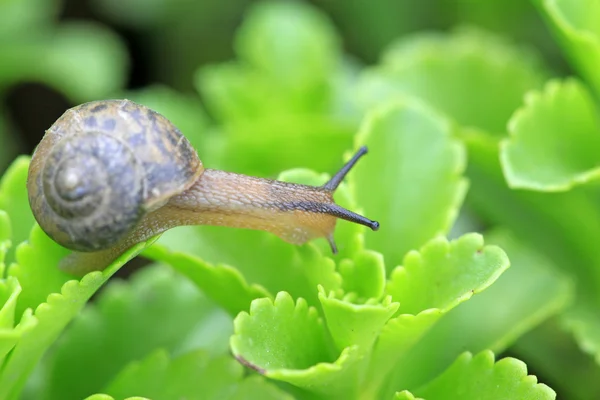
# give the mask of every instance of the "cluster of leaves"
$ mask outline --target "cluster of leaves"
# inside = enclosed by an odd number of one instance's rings
[[[66,96],[74,102],[83,102],[106,96],[122,87],[126,77],[127,55],[126,48],[117,35],[102,25],[86,22],[65,22],[57,25],[55,20],[61,5],[56,1],[37,0],[7,1],[0,2],[0,53],[2,57],[2,66],[0,70],[0,94],[4,94],[7,89],[16,84],[23,82],[39,82],[55,89]],[[22,148],[18,135],[9,134],[15,129],[4,109],[0,108],[0,169],[4,170],[13,157]]]
[[[477,28],[460,28],[447,33],[420,33],[404,36],[386,48],[376,66],[365,67],[347,58],[331,22],[317,10],[299,2],[258,2],[249,11],[235,39],[236,60],[199,69],[194,83],[206,101],[208,119],[198,101],[161,85],[124,93],[97,80],[101,62],[92,73],[100,91],[73,88],[73,100],[124,96],[156,109],[174,122],[196,146],[204,163],[210,167],[309,184],[322,184],[359,145],[371,149],[335,195],[338,203],[381,222],[378,233],[341,221],[335,231],[340,254],[332,255],[324,239],[294,247],[267,233],[206,226],[178,228],[131,249],[105,271],[91,273],[78,280],[55,268],[59,259],[68,253],[40,231],[29,210],[25,185],[29,157],[18,157],[0,180],[0,340],[0,399],[106,399],[139,396],[155,399],[189,398],[218,399],[390,398],[403,399],[555,399],[555,392],[528,373],[523,361],[508,357],[496,362],[494,356],[508,349],[521,355],[572,398],[597,398],[600,384],[585,378],[600,372],[600,321],[597,316],[600,284],[598,185],[599,124],[596,101],[599,93],[600,7],[592,1],[540,0],[536,4],[583,78],[554,79],[533,51]],[[109,279],[122,265],[140,253],[154,262],[127,280]],[[16,44],[15,58],[40,48]],[[565,354],[570,333],[580,347]],[[485,234],[470,233],[485,224]],[[94,302],[87,302],[104,285]],[[597,361],[585,363],[587,353]]]

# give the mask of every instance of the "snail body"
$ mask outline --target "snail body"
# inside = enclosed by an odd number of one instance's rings
[[[165,117],[146,107],[127,100],[101,100],[82,104],[66,111],[47,131],[32,155],[27,182],[29,202],[36,220],[44,232],[62,246],[75,251],[61,262],[61,268],[76,273],[102,269],[131,246],[174,227],[184,225],[217,225],[268,231],[293,244],[302,244],[316,237],[325,237],[336,253],[333,231],[338,217],[378,230],[379,224],[334,204],[333,192],[353,165],[367,151],[364,147],[325,185],[317,187],[248,176],[211,169],[205,169],[196,151],[182,133]]]

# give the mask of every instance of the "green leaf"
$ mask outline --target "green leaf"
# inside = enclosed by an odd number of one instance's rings
[[[358,297],[357,302],[364,302],[369,299],[380,299],[384,294],[386,274],[382,255],[376,252],[367,250],[359,251],[352,259],[342,259],[339,264],[338,268],[339,272],[342,277],[342,287],[345,293],[353,293]]]
[[[72,22],[61,24],[56,30],[31,38],[26,37],[3,43],[0,47],[0,51],[3,55],[3,64],[0,68],[1,87],[19,81],[26,80],[42,82],[61,92],[77,103],[104,97],[116,92],[124,85],[128,64],[126,48],[117,35],[103,27],[92,23]]]
[[[239,60],[201,67],[195,76],[196,87],[206,99],[208,108],[221,121],[257,120],[279,115],[308,114],[329,114],[335,111],[336,93],[339,89],[334,78],[335,73],[343,74],[344,65],[341,58],[339,40],[330,21],[320,10],[304,3],[285,3],[268,1],[254,4],[246,14],[235,38],[235,47]]]
[[[461,27],[450,34],[426,32],[406,36],[392,43],[383,54],[381,64],[364,71],[359,86],[359,100],[365,108],[400,95],[416,96],[465,126],[477,127],[493,133],[501,133],[505,131],[507,121],[515,109],[520,105],[525,92],[542,84],[548,74],[541,68],[537,55],[530,49],[518,48],[502,37],[474,27]]]
[[[103,27],[87,23],[71,23],[61,25],[60,29],[47,45],[45,62],[37,72],[39,78],[62,90],[72,99],[78,102],[89,101],[114,92],[124,86],[128,67],[128,58],[127,51],[119,36]]]
[[[563,316],[563,324],[573,335],[581,350],[593,357],[596,363],[600,365],[600,319],[598,316],[596,304],[585,304],[579,303],[572,309],[567,311]]]
[[[0,330],[13,328],[15,320],[15,310],[18,297],[21,291],[21,287],[18,281],[13,277],[7,277],[9,278],[0,280]]]
[[[338,351],[342,351],[343,349],[354,345],[359,347],[364,352],[370,352],[372,346],[384,325],[394,314],[397,311],[400,304],[392,301],[389,295],[381,303],[375,304],[354,304],[346,299],[337,299],[334,292],[325,293],[321,286],[319,288],[319,298],[321,302],[327,326]]]
[[[249,285],[237,269],[224,264],[212,265],[199,258],[180,252],[170,252],[164,247],[156,245],[147,250],[144,255],[155,260],[159,260],[168,264],[195,283],[208,297],[234,317],[238,312],[245,310],[253,299],[261,297],[273,297],[270,293],[260,286],[255,284]]]
[[[113,397],[105,394],[95,394],[85,398],[84,400],[115,400]],[[144,398],[138,397],[136,398],[128,398],[124,400],[129,400],[136,399],[145,400]]]
[[[495,231],[486,237],[486,241],[500,246],[510,256],[511,266],[488,288],[444,315],[421,339],[410,351],[401,362],[395,372],[395,381],[403,383],[402,387],[414,387],[423,384],[442,371],[465,349],[476,352],[488,349],[497,352],[504,351],[519,337],[553,315],[565,309],[570,303],[573,292],[573,286],[568,278],[557,271],[551,261],[537,251],[520,243],[506,231]]]
[[[517,240],[514,235],[505,230],[497,229],[485,235],[487,242],[501,247],[509,255],[511,267],[487,290],[454,310],[436,326],[432,339],[443,337],[458,330],[466,333],[452,346],[449,342],[447,347],[453,347],[458,351],[468,346],[475,351],[489,349],[498,353],[503,351],[522,335],[550,317],[559,313],[571,305],[574,293],[574,284],[567,275],[559,271],[556,265],[544,253]]]
[[[413,394],[408,391],[405,390],[401,392],[397,392],[394,397],[394,400],[426,400],[424,399],[415,397]]]
[[[488,288],[509,266],[509,261],[505,253],[497,246],[485,245],[480,234],[468,234],[450,242],[443,238],[436,238],[427,243],[419,252],[412,251],[406,255],[403,266],[396,268],[392,273],[386,289],[386,294],[391,295],[393,300],[400,303],[399,315],[388,322],[383,328],[371,358],[369,376],[366,380],[365,392],[372,397],[381,397],[381,386],[392,369],[402,370],[407,367],[409,372],[431,368],[437,361],[424,362],[418,357],[410,357],[407,353],[424,340],[424,336],[440,318],[459,304]],[[462,332],[462,326],[456,329],[437,341],[430,341],[426,347],[434,354],[444,354],[448,346],[444,343],[456,332]],[[452,359],[458,354],[452,354]]]
[[[131,395],[143,395],[155,400],[184,398],[193,399],[235,399],[249,395],[253,398],[268,399],[290,399],[291,397],[267,382],[262,378],[254,377],[247,383],[243,376],[243,370],[240,364],[229,356],[223,356],[212,359],[205,351],[197,350],[171,359],[166,351],[159,349],[140,362],[131,363],[108,385],[104,392],[116,398],[124,398]]]
[[[526,98],[525,106],[514,114],[509,123],[509,137],[501,142],[500,159],[508,185],[515,190],[522,188],[541,191],[565,191],[576,185],[597,180],[600,175],[600,134],[600,122],[591,93],[575,78],[562,81],[554,80],[549,82],[542,92],[529,92]]]
[[[520,42],[528,42],[542,50],[546,59],[553,57],[559,51],[547,36],[543,23],[531,1],[509,0],[496,3],[489,2],[474,7],[472,3],[465,2],[451,3],[445,2],[441,3],[439,12],[443,15],[451,14],[453,19],[463,24],[471,24],[495,32],[499,32]],[[531,35],[532,31],[538,34]]]
[[[597,95],[600,94],[600,74],[597,67],[600,63],[600,11],[600,6],[595,0],[586,0],[575,2],[564,0],[535,0],[534,2],[538,7],[567,55],[571,64],[578,70],[593,87]]]
[[[20,332],[13,329],[15,320],[15,310],[18,297],[21,292],[21,288],[18,281],[12,277],[0,280],[0,366],[2,365],[6,356],[17,342],[20,336]]]
[[[85,398],[84,400],[115,400],[113,397],[105,394],[95,394]],[[133,396],[135,397],[129,397],[122,400],[152,400],[150,399],[138,396]]]
[[[356,139],[356,146],[367,145],[370,153],[351,174],[353,188],[357,201],[369,217],[380,222],[381,226],[379,232],[367,232],[365,240],[367,248],[379,251],[384,255],[388,271],[401,262],[402,258],[409,250],[419,248],[432,237],[448,232],[456,216],[466,191],[467,182],[461,177],[466,164],[463,145],[453,138],[449,122],[423,105],[411,102],[393,102],[370,113],[366,118]]]
[[[493,353],[489,351],[484,351],[473,357],[470,352],[464,353],[440,376],[423,387],[411,391],[428,400],[445,399],[452,398],[486,400],[501,400],[510,398],[526,400],[535,400],[556,399],[556,394],[552,389],[545,385],[537,382],[537,378],[532,375],[527,375],[527,367],[522,361],[508,357],[495,362]]]
[[[382,393],[382,389],[385,382],[389,377],[395,365],[404,357],[406,353],[420,341],[425,333],[438,321],[443,314],[442,310],[436,309],[427,309],[416,315],[403,314],[389,320],[382,330],[374,349],[369,365],[368,375],[365,380],[365,384],[362,391],[365,398],[370,398],[385,397]],[[399,388],[391,388],[395,391]]]
[[[39,304],[44,303],[50,294],[60,293],[62,286],[73,277],[58,268],[58,262],[70,252],[54,242],[42,230],[36,223],[31,231],[29,240],[20,244],[16,250],[16,263],[11,264],[8,269],[8,275],[17,278],[23,289],[18,301],[16,314],[20,315],[28,308],[35,309]]]
[[[231,347],[234,354],[241,362],[270,378],[289,383],[326,398],[353,398],[358,390],[360,372],[359,367],[360,358],[357,346],[344,349],[336,360],[335,355],[322,321],[315,308],[309,307],[304,299],[300,298],[295,305],[291,296],[284,292],[279,292],[274,302],[269,299],[257,299],[252,302],[249,313],[241,312],[234,321],[234,334],[231,339]]]
[[[231,319],[201,295],[191,282],[165,266],[152,265],[136,272],[126,281],[112,280],[100,294],[94,303],[88,305],[77,317],[42,365],[43,383],[36,391],[35,399],[52,399],[73,397],[80,398],[100,390],[114,378],[118,371],[130,362],[146,356],[159,347],[175,354],[184,352],[191,348],[203,348],[216,355],[225,353],[228,347],[227,338],[231,328]],[[90,375],[89,370],[79,368],[83,364],[94,365],[94,373]]]
[[[546,380],[552,383],[552,388],[559,393],[561,398],[570,399],[595,399],[600,398],[600,381],[591,378],[600,375],[600,366],[594,359],[580,350],[571,333],[565,330],[558,317],[544,322],[531,331],[521,336],[510,349],[511,353],[521,359],[527,360],[527,365]]]
[[[288,85],[304,86],[325,81],[336,65],[340,50],[340,44],[332,23],[320,10],[303,3],[294,3],[266,1],[254,5],[246,15],[243,23],[237,33],[235,47],[240,59],[276,80]]]
[[[4,0],[0,2],[0,37],[4,38],[44,34],[51,25],[58,12],[60,4],[56,1],[38,0]]]
[[[35,222],[33,215],[30,208],[25,183],[27,178],[30,156],[20,156],[12,162],[10,166],[4,173],[0,179],[0,210],[4,210],[8,215],[12,224],[8,225],[8,221],[4,221],[4,229],[9,229],[12,234],[11,239],[12,246],[7,250],[6,261],[7,266],[14,260],[14,248],[20,243],[28,239],[31,230]]]
[[[345,151],[351,149],[355,127],[347,123],[318,116],[283,116],[279,115],[273,118],[232,123],[220,127],[217,133],[223,142],[217,149],[217,157],[211,156],[214,167],[256,176],[273,177],[288,169],[305,168],[332,175],[342,166],[342,159]]]
[[[404,260],[404,265],[395,269],[392,273],[385,292],[395,300],[401,303],[399,313],[415,315],[420,312],[432,308],[437,308],[444,312],[484,290],[495,281],[509,266],[509,261],[505,253],[498,246],[485,246],[482,235],[472,233],[464,235],[460,238],[450,242],[443,238],[437,238],[427,243],[419,252],[413,250],[407,254]]]
[[[120,267],[140,252],[144,247],[150,245],[151,241],[140,243],[127,251],[103,271],[89,273],[80,280],[66,280],[66,275],[60,275],[65,278],[59,292],[52,290],[59,280],[55,278],[58,274],[56,264],[62,251],[57,244],[42,236],[39,229],[34,229],[29,243],[23,243],[17,252],[17,264],[13,264],[9,270],[9,275],[20,277],[23,290],[17,304],[17,311],[27,307],[16,330],[22,330],[22,336],[8,357],[0,374],[0,398],[16,398],[21,391],[27,378],[48,348],[52,344],[67,325],[80,311],[89,299]],[[44,278],[50,278],[53,282],[47,283]],[[31,318],[31,308],[36,308]],[[40,275],[36,276],[33,271],[38,271]]]
[[[324,256],[312,243],[299,247],[284,242],[276,236],[262,232],[238,230],[231,228],[200,227],[193,230],[182,230],[172,233],[163,244],[168,243],[167,247],[176,247],[169,244],[184,236],[188,246],[195,246],[193,253],[201,254],[215,262],[208,263],[187,255],[182,257],[176,256],[172,258],[166,253],[159,253],[153,249],[145,254],[156,260],[166,262],[187,275],[199,284],[201,288],[218,297],[212,298],[232,312],[240,308],[247,309],[248,303],[240,299],[255,297],[261,293],[276,293],[281,290],[287,290],[295,296],[306,298],[310,305],[318,305],[317,285],[321,284],[329,290],[338,289],[341,285],[341,277],[335,270],[335,264],[333,260]],[[208,283],[199,281],[202,276],[206,278],[208,273],[214,276],[210,279],[228,292],[220,294],[213,288],[205,287]],[[227,298],[232,283],[235,288],[243,289],[239,298]],[[234,266],[238,273],[229,265]]]
[[[0,208],[0,278],[4,277],[5,271],[5,261],[6,255],[12,245],[11,238],[12,238],[10,220],[8,214]],[[0,202],[2,198],[2,183],[0,180]]]
[[[269,115],[269,111],[276,115],[284,112],[292,107],[287,98],[280,98],[277,86],[263,76],[257,71],[251,70],[233,62],[215,65],[206,65],[198,69],[194,77],[195,88],[206,100],[206,105],[208,109],[215,118],[221,121],[255,120]]]
[[[269,371],[280,369],[305,369],[322,362],[329,362],[333,361],[334,354],[327,340],[327,336],[322,321],[314,307],[309,307],[305,299],[299,298],[295,305],[291,296],[285,292],[279,292],[274,301],[265,298],[252,301],[249,312],[240,312],[234,321],[234,335],[231,339],[231,347],[235,357],[242,357],[245,361],[254,365],[257,370]]]
[[[306,297],[311,305],[318,305],[317,285],[321,284],[329,290],[335,290],[341,286],[341,277],[337,274],[333,260],[325,257],[311,244],[296,248],[276,237],[257,235],[246,235],[249,239],[233,258],[247,257],[244,261],[209,264],[196,257],[180,254],[171,254],[153,249],[146,254],[156,260],[168,263],[191,279],[214,300],[231,313],[247,309],[248,301],[257,297],[270,297],[269,293],[276,293],[280,290],[287,290],[295,296]],[[227,237],[223,235],[222,240],[237,240],[241,243],[246,232],[232,232]],[[226,243],[222,247],[234,246],[234,243]],[[260,255],[256,250],[261,248]],[[208,245],[205,241],[201,246]],[[202,240],[207,238],[202,234]],[[235,269],[229,266],[235,264]]]
[[[336,361],[332,363],[319,363],[307,369],[298,370],[282,369],[267,371],[266,376],[272,379],[289,383],[295,386],[303,389],[323,398],[353,398],[357,395],[363,372],[361,368],[362,364],[361,353],[357,347],[355,346],[344,349]]]
[[[326,239],[319,239],[301,246],[292,245],[269,233],[258,231],[225,227],[198,226],[189,228],[176,228],[162,235],[158,242],[171,251],[177,251],[199,256],[209,264],[221,266],[226,265],[235,267],[250,285],[260,285],[270,293],[286,291],[295,297],[303,297],[311,306],[320,306],[317,291],[317,285],[321,285],[327,290],[340,289],[342,278],[336,270]],[[282,174],[281,179],[307,184],[321,184],[327,180],[327,176],[304,170],[295,170]],[[335,236],[339,243],[340,254],[352,251],[341,248],[355,244],[354,240],[348,244],[342,238],[351,236],[357,227],[348,227],[355,224],[342,220],[338,227],[340,234]],[[219,284],[225,287],[235,280],[237,287],[245,287],[240,278],[229,273],[213,271],[223,277],[218,279],[229,279],[230,283]],[[205,272],[195,271],[196,267],[190,264],[185,267],[192,274],[200,274]],[[159,254],[153,254],[154,249],[146,253],[158,260],[163,260]],[[241,301],[233,310],[243,306],[247,310],[248,303]],[[234,304],[235,298],[222,300],[227,304]],[[256,289],[252,289],[251,296],[259,295]],[[349,231],[343,231],[344,224]],[[164,262],[171,263],[166,258]],[[174,268],[180,268],[173,263]],[[206,270],[206,265],[200,270]]]
[[[231,400],[253,400],[257,398],[268,400],[273,400],[277,399],[286,400],[293,400],[294,398],[290,395],[277,388],[276,386],[266,383],[262,377],[254,376],[249,376],[242,381],[237,387],[235,393],[232,395]]]
[[[563,271],[576,279],[578,297],[598,298],[598,288],[600,284],[600,258],[597,249],[597,239],[600,235],[600,225],[593,223],[581,223],[581,221],[593,221],[600,220],[600,213],[596,203],[597,190],[588,185],[576,187],[567,192],[550,193],[508,189],[499,163],[498,148],[498,138],[480,131],[464,130],[462,136],[469,149],[469,163],[467,175],[473,183],[466,202],[488,225],[501,225],[511,231],[518,240],[533,248],[538,248]]]

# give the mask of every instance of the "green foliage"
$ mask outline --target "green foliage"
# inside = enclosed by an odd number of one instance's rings
[[[215,128],[223,138],[216,159],[210,154],[214,166],[250,174],[275,175],[286,169],[303,167],[321,171],[332,171],[339,167],[340,154],[351,146],[357,118],[357,114],[346,111],[352,105],[344,95],[348,84],[346,61],[342,58],[339,40],[335,31],[325,16],[306,5],[286,2],[263,2],[250,9],[235,38],[236,59],[229,62],[204,66],[197,71],[195,81],[197,89],[203,94],[208,108],[221,124]],[[245,154],[239,157],[241,147]]]
[[[27,171],[29,163],[29,157],[21,156],[15,160],[0,179],[0,209],[8,213],[5,224],[6,228],[10,233],[5,236],[8,239],[12,239],[12,243],[16,245],[26,240],[34,223],[34,219],[29,207],[26,188],[23,184],[27,178]],[[8,246],[8,253],[6,257],[7,264],[10,264],[14,259],[14,251],[13,246]],[[14,223],[9,222],[12,219]]]
[[[77,102],[88,101],[114,92],[124,83],[127,64],[127,57],[125,49],[119,38],[112,32],[102,27],[87,23],[71,22],[57,28],[35,34],[18,35],[16,40],[1,42],[0,51],[3,55],[3,64],[0,71],[0,91],[15,82],[32,81],[44,83],[62,92],[67,96]],[[31,0],[28,3],[39,3]]]
[[[572,186],[597,179],[599,173],[597,155],[600,150],[600,138],[597,134],[600,124],[593,98],[585,86],[575,80],[568,80],[564,82],[550,81],[542,93],[532,92],[527,94],[525,107],[515,112],[514,116],[509,123],[510,139],[503,140],[500,154],[507,182],[513,188],[525,188],[543,191],[566,191]],[[546,168],[540,169],[540,164]]]
[[[217,355],[226,350],[227,344],[225,336],[203,336],[203,331],[212,328],[225,332],[231,331],[229,318],[221,311],[215,308],[195,288],[187,279],[160,265],[155,265],[137,272],[129,281],[114,280],[99,296],[97,301],[82,312],[46,362],[50,367],[40,372],[47,375],[41,398],[48,399],[74,397],[82,398],[86,395],[106,386],[115,379],[115,372],[124,371],[132,364],[158,349],[178,354],[199,345],[205,349],[205,356]],[[95,373],[91,374],[78,366],[84,363],[93,363]]]
[[[440,376],[425,386],[416,390],[419,395],[427,399],[444,399],[448,398],[475,399],[483,399],[487,400],[511,398],[539,400],[554,398],[554,392],[545,385],[537,383],[535,377],[527,376],[527,370],[525,365],[516,359],[506,358],[494,363],[494,358],[492,353],[488,351],[477,354],[475,357],[468,353],[462,355]]]
[[[600,374],[600,274],[599,143],[598,98],[600,91],[600,7],[594,1],[540,0],[532,1],[579,76],[558,76],[533,47],[514,42],[506,36],[473,25],[433,31],[424,29],[397,37],[380,50],[378,61],[366,67],[348,56],[343,36],[325,12],[305,2],[261,1],[248,7],[232,42],[233,58],[197,67],[189,84],[199,93],[189,94],[163,83],[125,91],[127,61],[121,41],[107,28],[51,20],[58,11],[51,1],[0,1],[0,37],[16,38],[0,42],[0,93],[20,81],[40,81],[58,90],[73,102],[124,96],[163,113],[190,139],[206,167],[321,186],[362,145],[370,150],[335,193],[336,203],[381,222],[377,233],[341,219],[334,231],[339,253],[333,254],[324,238],[297,247],[265,232],[209,226],[179,227],[130,249],[103,271],[93,272],[78,280],[57,268],[57,262],[69,252],[44,234],[31,214],[25,189],[30,156],[15,157],[13,148],[0,146],[0,163],[11,164],[0,179],[0,400],[9,399],[375,399],[556,399],[555,387],[566,398],[597,398],[600,390],[592,377]],[[126,2],[96,0],[98,9],[127,25],[151,30],[191,22],[166,1]],[[471,5],[456,6],[464,21],[517,29],[511,13],[493,4]],[[119,269],[138,254],[150,263],[126,278]],[[0,111],[0,142],[10,136],[11,125]],[[386,21],[386,10],[375,5],[364,13]],[[393,32],[382,27],[373,34],[381,42]],[[509,0],[507,10],[525,10],[527,6]],[[404,15],[403,32],[417,22]],[[414,14],[421,17],[425,6],[414,5]],[[216,12],[204,3],[193,9]],[[515,357],[495,358],[507,351]],[[525,363],[540,377],[529,375]]]
[[[259,4],[250,10],[236,36],[235,48],[239,62],[215,66],[199,72],[197,83],[199,89],[207,95],[211,110],[223,120],[243,120],[253,118],[272,118],[277,114],[315,113],[319,114],[328,111],[331,107],[329,99],[332,93],[331,77],[340,62],[339,56],[340,48],[336,32],[323,14],[301,4],[269,2]]]
[[[472,27],[463,27],[448,34],[422,32],[399,39],[388,46],[383,52],[380,64],[362,71],[359,89],[359,101],[365,105],[377,104],[387,99],[407,95],[419,98],[442,111],[462,125],[468,127],[478,127],[495,134],[502,134],[506,128],[506,123],[517,106],[521,103],[523,94],[532,88],[540,86],[547,74],[535,53],[530,49],[519,48],[502,38]]]
[[[242,366],[230,357],[224,356],[210,359],[205,352],[196,350],[172,360],[165,351],[156,351],[140,362],[131,364],[120,373],[105,391],[118,399],[127,397],[130,393],[148,393],[149,398],[158,399],[190,398],[215,399],[246,399],[257,398],[269,400],[274,399],[287,399],[292,398],[270,384],[266,383],[263,378],[253,377],[244,379]],[[199,379],[189,379],[196,375]]]
[[[153,241],[138,244],[126,252],[104,271],[89,273],[80,280],[74,280],[57,268],[58,261],[68,253],[44,234],[36,223],[32,228],[29,238],[17,246],[15,259],[6,270],[3,286],[5,291],[12,290],[9,296],[3,296],[6,300],[2,308],[3,329],[2,341],[0,347],[3,365],[0,375],[0,398],[17,398],[28,377],[43,355],[55,341],[67,325],[81,310],[94,293],[125,263]],[[22,162],[14,166],[15,170],[4,183],[5,187],[13,188],[23,181],[18,178],[25,176],[28,164]],[[7,229],[9,218],[14,219],[23,209],[16,208],[18,212],[4,214],[2,233],[11,232]],[[11,193],[8,189],[2,196],[10,197],[13,202],[18,198],[15,190]],[[31,220],[30,216],[23,221]]]
[[[420,252],[410,251],[404,259],[404,266],[396,269],[392,272],[386,290],[393,298],[401,303],[400,312],[412,314],[431,308],[439,308],[444,311],[487,287],[493,281],[508,267],[508,260],[503,252],[496,248],[483,248],[483,238],[474,234],[463,236],[452,243],[448,243],[441,239],[431,240]]]
[[[407,251],[418,248],[435,235],[447,233],[457,214],[467,188],[467,183],[462,176],[465,165],[465,150],[462,144],[453,138],[450,123],[429,109],[415,105],[400,103],[370,112],[356,137],[356,145],[365,145],[377,156],[366,159],[353,176],[356,198],[367,214],[381,222],[380,232],[366,234],[366,246],[382,253],[387,261],[388,272],[399,263]],[[374,188],[387,188],[385,197],[376,192]],[[413,190],[407,191],[407,186]]]
[[[596,67],[600,61],[600,5],[595,0],[584,0],[576,2],[571,2],[567,0],[533,0],[534,4],[539,8],[542,15],[547,21],[572,64],[590,84],[597,94],[600,94],[600,76]]]
[[[471,234],[449,243],[443,239],[434,239],[419,252],[414,251],[405,256],[404,265],[395,269],[388,282],[384,297],[380,300],[374,299],[364,304],[354,304],[351,297],[329,296],[321,287],[319,296],[324,318],[319,318],[316,308],[309,307],[304,299],[300,298],[295,306],[291,297],[285,292],[279,293],[275,300],[261,299],[252,302],[249,313],[242,312],[235,319],[235,334],[231,341],[233,353],[267,376],[297,385],[330,398],[381,397],[381,380],[402,364],[401,359],[406,352],[417,344],[425,332],[450,309],[490,285],[509,266],[506,256],[499,248],[484,246],[480,236]],[[414,305],[403,308],[404,300],[413,298]],[[291,345],[302,342],[302,348]],[[403,290],[404,285],[415,291]],[[434,273],[445,269],[445,274]],[[334,343],[327,342],[329,336]]]
[[[73,20],[56,23],[61,3],[53,0],[2,0],[0,4],[0,51],[2,62],[0,66],[0,98],[4,99],[11,87],[26,82],[32,82],[44,84],[62,94],[72,102],[77,103],[112,96],[125,84],[129,65],[129,56],[122,40],[116,33],[104,26],[95,23]],[[0,167],[3,171],[23,147],[23,141],[15,134],[19,132],[8,116],[3,103],[0,103]],[[29,221],[25,221],[22,226],[29,228]],[[19,235],[21,241],[27,237]]]

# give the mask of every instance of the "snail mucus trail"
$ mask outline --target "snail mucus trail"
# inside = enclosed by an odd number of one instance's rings
[[[130,247],[174,227],[185,225],[216,225],[268,231],[290,243],[299,245],[318,237],[327,238],[333,252],[337,252],[333,234],[337,219],[343,219],[378,230],[378,223],[339,206],[333,201],[333,193],[349,171],[368,150],[363,146],[327,183],[319,187],[291,183],[205,168],[191,144],[169,120],[151,109],[127,100],[101,100],[82,104],[68,110],[48,129],[32,155],[27,182],[29,201],[34,215],[42,230],[57,243],[74,251],[61,261],[60,269],[76,274],[102,269]]]

